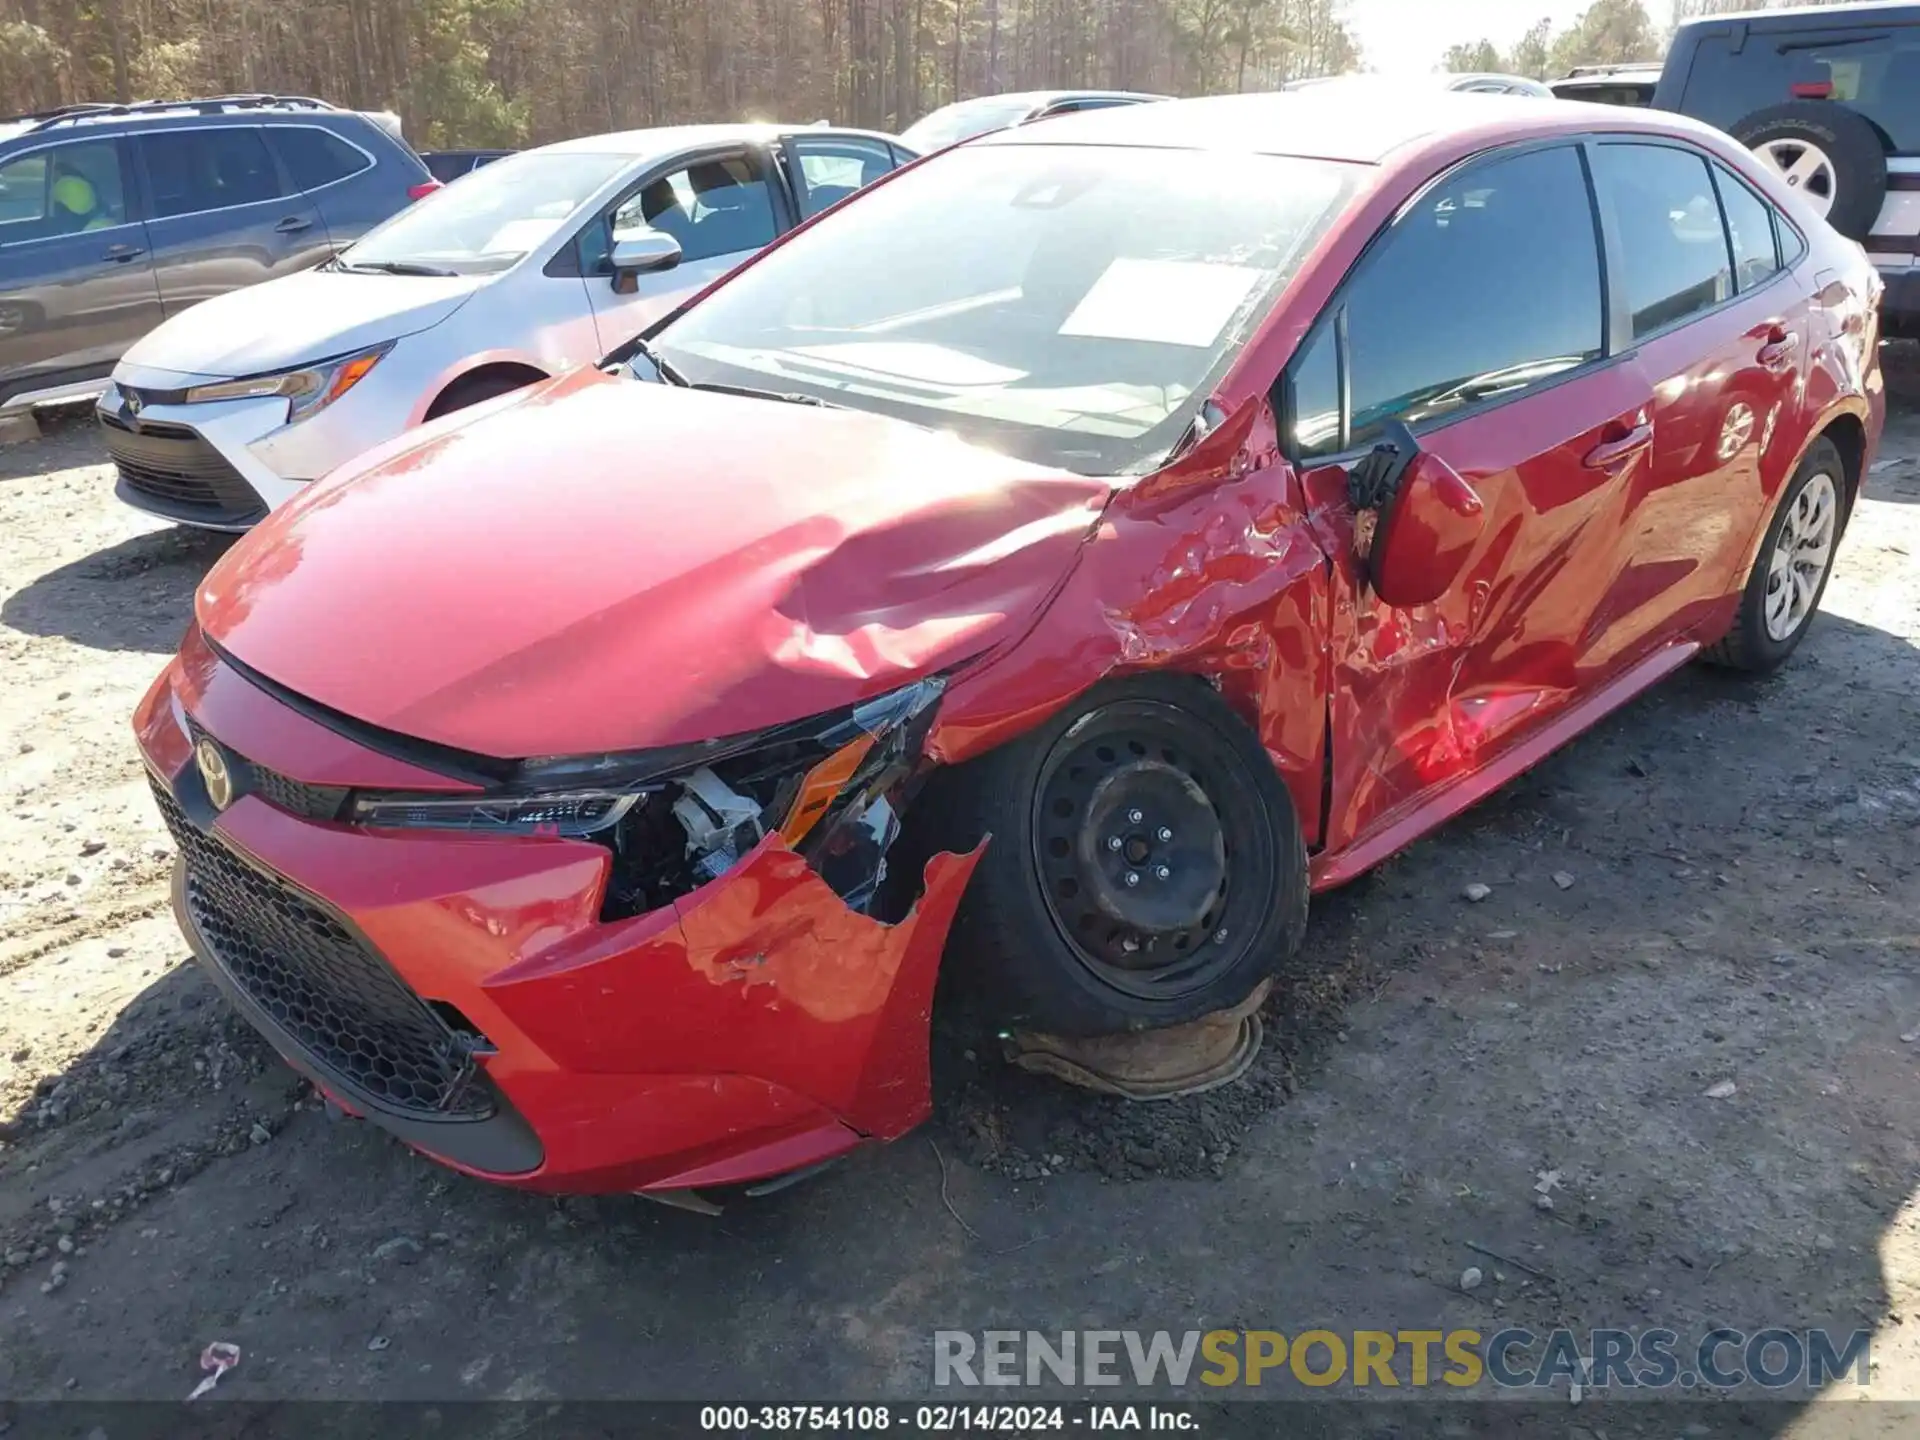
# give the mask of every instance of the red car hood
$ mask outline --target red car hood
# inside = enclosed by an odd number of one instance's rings
[[[647,385],[583,371],[385,446],[271,517],[228,553],[206,578],[195,607],[204,633],[238,660],[302,696],[379,727],[485,755],[513,758],[639,749],[738,733],[836,708],[889,690],[1020,634],[1064,576],[1110,493],[1104,483],[1011,460],[885,417]]]

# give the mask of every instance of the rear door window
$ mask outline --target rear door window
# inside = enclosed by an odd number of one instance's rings
[[[848,196],[894,168],[891,150],[885,143],[857,138],[820,138],[803,135],[788,142],[799,171],[797,186],[803,217],[809,217]]]
[[[1564,145],[1485,160],[1467,167],[1423,195],[1374,249],[1337,307],[1344,312],[1349,399],[1347,424],[1328,434],[1325,422],[1307,423],[1327,410],[1327,387],[1316,341],[1296,375],[1297,443],[1326,454],[1370,444],[1388,421],[1439,422],[1474,404],[1517,395],[1597,358],[1605,346],[1599,251],[1592,209],[1578,149]]]
[[[260,129],[253,127],[224,127],[156,132],[137,137],[153,192],[154,216],[161,219],[225,209],[276,199],[282,192],[279,176]]]
[[[1776,31],[1753,28],[1742,39],[1738,32],[1703,36],[1695,51],[1681,105],[1683,112],[1729,130],[1753,112],[1800,98],[1817,98],[1840,102],[1863,115],[1885,133],[1898,152],[1920,152],[1920,26],[1887,26]]]
[[[1705,158],[1694,152],[1668,146],[1605,142],[1593,148],[1596,191],[1614,223],[1621,250],[1619,280],[1632,316],[1632,333],[1636,340],[1720,303],[1733,294],[1731,265],[1726,233]]]
[[[325,129],[312,126],[276,126],[267,130],[272,144],[295,187],[303,191],[310,191],[348,177],[372,166],[374,162],[366,153]]]

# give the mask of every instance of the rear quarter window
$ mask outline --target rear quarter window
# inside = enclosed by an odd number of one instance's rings
[[[316,189],[369,168],[375,163],[370,156],[327,130],[310,126],[269,126],[266,133],[294,185],[303,191]]]
[[[1920,153],[1920,26],[1890,26],[1785,30],[1752,30],[1743,35],[1736,29],[1702,36],[1695,49],[1680,107],[1684,113],[1729,130],[1756,111],[1805,97],[1808,90],[1825,89],[1823,98],[1846,105],[1874,123],[1900,152]]]

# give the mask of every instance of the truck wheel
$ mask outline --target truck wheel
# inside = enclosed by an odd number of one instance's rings
[[[1880,135],[1865,118],[1835,102],[1811,100],[1786,103],[1752,113],[1732,127],[1729,133],[1749,147],[1839,233],[1858,242],[1866,239],[1879,215],[1888,189],[1886,151]]]

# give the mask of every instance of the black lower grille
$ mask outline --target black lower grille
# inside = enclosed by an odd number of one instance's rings
[[[217,450],[190,427],[160,422],[130,423],[103,411],[97,411],[105,444],[123,487],[143,502],[165,514],[212,525],[242,526],[260,519],[267,511],[261,497]]]
[[[319,1071],[339,1077],[347,1091],[368,1097],[391,1110],[424,1118],[479,1119],[493,1113],[490,1091],[478,1078],[469,1045],[443,1023],[366,942],[354,935],[336,915],[280,877],[244,861],[218,839],[195,826],[172,796],[155,782],[156,801],[185,863],[185,899],[188,917],[211,956],[236,986],[300,1047]]]

